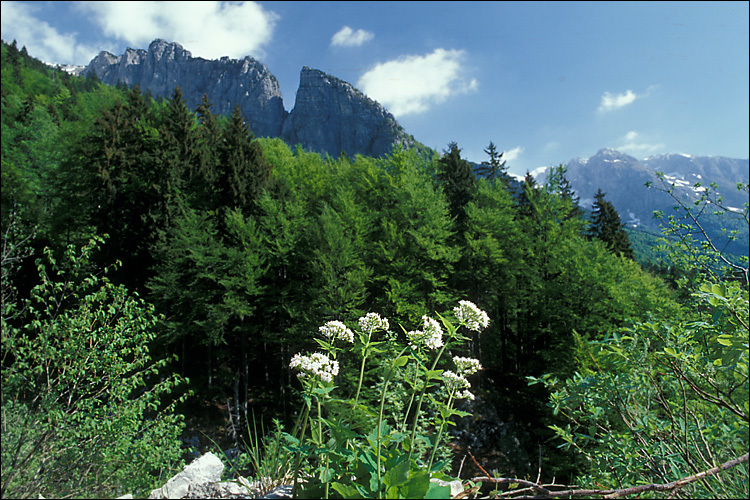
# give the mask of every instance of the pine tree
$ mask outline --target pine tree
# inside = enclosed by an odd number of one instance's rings
[[[270,176],[271,168],[264,158],[263,151],[254,139],[254,135],[247,126],[239,107],[236,106],[228,123],[222,130],[219,152],[219,168],[218,191],[220,198],[220,205],[239,208],[245,211],[251,210],[267,183]]]
[[[634,256],[627,233],[625,231],[619,215],[612,203],[605,199],[605,193],[599,188],[594,196],[595,200],[593,207],[591,226],[588,232],[590,237],[598,239],[604,242],[608,249],[617,255],[621,255],[633,260]]]
[[[572,187],[566,176],[567,172],[567,168],[561,164],[559,166],[551,168],[547,177],[546,184],[549,191],[560,196],[563,201],[570,206],[568,213],[565,216],[565,220],[582,216],[583,212],[580,207],[579,203],[580,197],[576,196]]]
[[[489,161],[482,161],[481,166],[476,169],[477,175],[485,178],[492,183],[494,183],[496,179],[500,179],[509,188],[511,179],[507,172],[508,168],[506,165],[506,161],[502,160],[504,152],[498,153],[496,147],[491,140],[484,152],[489,156]]]
[[[209,110],[213,104],[209,102],[207,94],[204,94],[200,103],[197,108],[197,113],[200,125],[198,130],[197,161],[193,162],[189,171],[188,190],[192,206],[200,209],[211,210],[219,205],[217,190],[217,186],[220,178],[218,149],[221,141],[221,130],[216,116]]]
[[[171,98],[167,100],[160,131],[161,147],[158,184],[162,211],[161,215],[161,225],[167,225],[170,219],[176,215],[176,196],[184,190],[186,180],[193,165],[199,161],[197,120],[195,114],[188,109],[179,86],[174,91]]]
[[[451,142],[443,156],[439,159],[437,177],[442,186],[449,205],[451,217],[455,220],[458,235],[463,233],[465,229],[466,215],[465,208],[473,200],[476,194],[476,177],[470,163],[460,157],[461,151],[455,142]]]

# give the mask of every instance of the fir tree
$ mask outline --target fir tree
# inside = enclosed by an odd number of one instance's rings
[[[570,205],[569,211],[565,217],[566,220],[576,217],[582,216],[583,212],[580,207],[579,202],[580,198],[576,195],[570,183],[567,178],[567,168],[561,164],[559,166],[551,168],[547,178],[546,184],[549,190],[553,193],[559,195],[564,202]]]
[[[485,178],[493,184],[496,179],[500,179],[509,188],[511,179],[507,172],[508,168],[506,165],[506,161],[502,160],[504,152],[498,153],[496,147],[491,140],[484,152],[489,156],[489,161],[482,161],[481,166],[476,169],[477,175]]]
[[[461,151],[454,141],[448,144],[448,149],[439,160],[437,177],[441,184],[449,205],[451,217],[455,220],[458,233],[463,234],[466,218],[465,207],[474,199],[476,192],[476,177],[470,163],[460,157]]]
[[[621,255],[633,260],[634,256],[627,233],[625,231],[619,215],[613,204],[605,199],[605,193],[599,188],[594,196],[595,200],[593,207],[592,223],[589,229],[589,236],[600,240],[604,242],[608,249],[617,255]]]
[[[219,167],[218,190],[221,206],[241,208],[243,211],[252,209],[270,177],[271,167],[266,161],[261,148],[254,140],[254,136],[246,124],[239,107],[236,106],[228,123],[222,130],[219,152]]]

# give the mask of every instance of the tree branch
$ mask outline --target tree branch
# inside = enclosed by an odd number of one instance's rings
[[[579,489],[561,485],[542,485],[521,479],[509,478],[475,477],[470,481],[477,482],[488,482],[496,484],[518,484],[526,486],[540,494],[529,496],[509,496],[515,493],[520,493],[521,490],[514,492],[506,492],[496,497],[504,496],[516,499],[539,499],[563,497],[588,496],[600,496],[604,498],[619,498],[625,496],[637,494],[647,491],[674,491],[686,485],[719,473],[742,463],[748,462],[750,454],[746,454],[738,458],[729,461],[721,465],[668,483],[639,485],[634,487],[619,489]],[[547,488],[552,486],[562,487],[570,489],[556,491],[552,491]]]

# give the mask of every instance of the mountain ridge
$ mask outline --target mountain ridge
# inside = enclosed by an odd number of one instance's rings
[[[130,86],[136,85],[155,96],[168,97],[179,84],[189,109],[195,109],[205,93],[213,104],[212,112],[219,114],[230,114],[235,105],[239,106],[250,129],[259,137],[280,137],[292,146],[300,144],[307,150],[338,157],[342,152],[351,156],[358,154],[376,157],[390,153],[395,144],[408,147],[417,143],[384,107],[344,81],[320,71],[306,66],[302,68],[294,107],[290,112],[286,111],[277,79],[264,64],[248,55],[240,60],[224,57],[214,61],[194,56],[178,43],[155,38],[146,50],[128,48],[120,57],[103,50],[78,72],[82,75],[93,73],[104,83],[112,85],[120,83]]]

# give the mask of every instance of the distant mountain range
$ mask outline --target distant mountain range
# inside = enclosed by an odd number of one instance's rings
[[[748,200],[747,194],[737,190],[737,182],[749,183],[749,160],[723,157],[696,157],[683,154],[667,154],[654,156],[641,160],[612,149],[602,149],[588,159],[576,158],[567,162],[567,178],[578,196],[582,207],[590,208],[594,200],[594,195],[599,188],[606,193],[606,197],[616,208],[625,222],[632,225],[649,225],[654,210],[668,211],[675,201],[665,193],[645,186],[646,182],[652,182],[654,186],[661,186],[655,174],[661,172],[670,185],[674,184],[676,195],[689,204],[698,199],[708,185],[715,182],[717,192],[723,199],[723,204],[733,210],[739,211]],[[546,178],[546,171],[537,173],[537,180],[543,182]],[[699,182],[703,186],[695,187]]]
[[[299,144],[307,150],[338,157],[342,152],[351,156],[360,154],[377,157],[391,152],[394,145],[410,146],[416,144],[414,138],[405,132],[390,112],[346,82],[313,68],[302,67],[294,109],[286,113],[277,79],[265,65],[249,56],[241,60],[224,57],[216,61],[195,57],[178,43],[157,39],[149,45],[148,50],[129,48],[119,57],[103,50],[87,66],[62,68],[75,74],[86,75],[93,72],[104,83],[114,85],[119,82],[128,86],[138,85],[144,92],[149,91],[153,96],[170,97],[174,89],[179,85],[190,109],[195,110],[205,93],[212,104],[212,113],[229,115],[235,106],[239,106],[250,128],[257,137],[280,137],[291,145]]]
[[[567,178],[578,196],[581,207],[589,210],[594,200],[594,195],[599,188],[606,193],[605,199],[613,203],[624,223],[632,230],[658,233],[661,222],[653,216],[654,211],[661,211],[667,216],[675,213],[672,208],[677,204],[671,196],[654,188],[662,186],[655,173],[662,172],[668,187],[674,185],[674,194],[690,208],[712,182],[716,185],[715,193],[723,199],[722,206],[738,214],[750,200],[746,191],[738,191],[737,183],[749,184],[749,160],[723,157],[704,157],[681,154],[663,154],[640,160],[621,152],[610,149],[602,149],[589,159],[575,158],[567,162]],[[728,251],[738,255],[748,255],[749,238],[747,225],[734,217],[720,219],[713,216],[713,210],[707,210],[702,220],[713,236],[719,235],[722,228],[740,231],[737,240],[728,244]],[[547,169],[539,169],[535,176],[538,182],[545,182]],[[646,182],[651,182],[653,187],[646,187]]]

